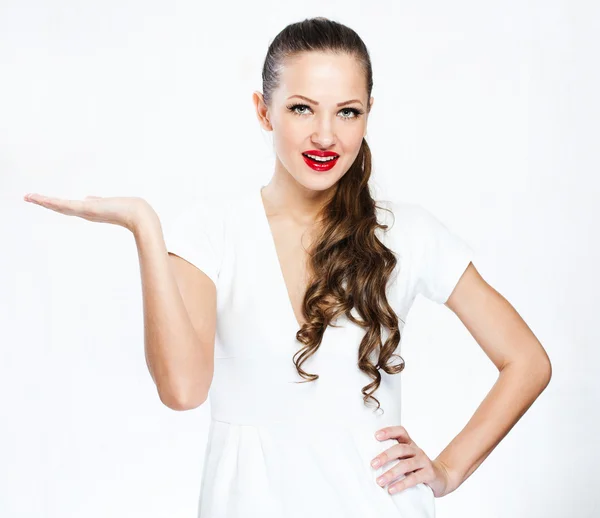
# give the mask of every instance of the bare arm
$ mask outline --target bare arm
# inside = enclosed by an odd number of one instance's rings
[[[168,254],[159,218],[154,210],[144,199],[137,197],[108,197],[88,196],[82,200],[69,200],[46,196],[36,193],[27,193],[23,200],[66,215],[80,217],[89,221],[113,224],[126,228],[134,234],[138,252],[142,282],[146,362],[162,402],[171,409],[182,410],[197,407],[206,400],[214,372],[214,344],[216,324],[216,288],[212,280],[197,268],[183,259]]]
[[[530,329],[510,303],[481,277],[471,263],[461,278],[446,304],[460,319],[499,371],[498,379],[464,428],[435,459],[447,472],[450,485],[446,490],[446,494],[454,490],[474,472],[523,415],[549,383],[552,371],[550,361],[544,349]]]
[[[167,406],[175,410],[184,410],[197,407],[206,400],[214,372],[214,344],[216,324],[216,288],[211,279],[194,266],[177,256],[168,254],[159,218],[152,209],[140,216],[132,230],[135,237],[139,260],[142,284],[145,352],[148,369],[156,385],[161,401]]]

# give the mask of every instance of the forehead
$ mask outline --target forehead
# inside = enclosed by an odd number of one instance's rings
[[[339,54],[316,52],[304,52],[286,61],[280,72],[280,84],[277,94],[283,100],[294,94],[304,95],[321,103],[335,103],[353,98],[362,98],[366,96],[366,80],[364,72],[355,57],[344,53]]]

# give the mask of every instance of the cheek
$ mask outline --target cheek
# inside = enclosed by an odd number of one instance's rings
[[[291,124],[286,125],[281,125],[276,133],[274,138],[276,138],[275,144],[278,150],[283,154],[296,154],[301,150],[302,145],[306,143],[306,137],[298,128]]]
[[[352,140],[354,147],[359,147],[362,143],[364,136],[366,128],[364,124],[357,123],[355,127],[353,128],[351,134],[349,135],[349,139]]]
[[[339,143],[346,149],[346,152],[350,152],[355,149],[361,146],[365,131],[365,125],[360,122],[345,122],[340,128],[337,133]]]
[[[364,135],[364,131],[362,129],[358,129],[358,131],[352,131],[352,133],[347,134],[343,144],[344,150],[349,157],[356,157],[360,150],[362,143]]]

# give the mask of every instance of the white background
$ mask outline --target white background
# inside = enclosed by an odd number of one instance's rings
[[[366,136],[373,152],[374,183],[392,196],[423,204],[476,250],[479,273],[511,302],[549,352],[554,376],[543,394],[484,463],[456,492],[436,500],[438,518],[592,517],[600,506],[598,465],[599,353],[598,303],[600,251],[598,241],[598,175],[599,7],[595,2],[558,1],[294,2],[103,1],[99,2],[4,0],[0,1],[0,287],[0,409],[0,515],[4,517],[195,517],[211,406],[207,403],[190,412],[174,412],[161,404],[145,364],[139,264],[133,236],[123,228],[63,215],[23,201],[26,191],[67,198],[134,195],[146,198],[160,214],[168,215],[206,189],[226,192],[271,177],[274,162],[270,135],[259,128],[251,100],[252,91],[262,89],[260,74],[268,44],[285,25],[313,16],[326,16],[354,28],[367,44],[373,61],[375,103]],[[466,423],[496,379],[497,371],[456,317],[443,306],[419,297],[411,311],[403,340],[403,423],[421,448],[433,459]]]

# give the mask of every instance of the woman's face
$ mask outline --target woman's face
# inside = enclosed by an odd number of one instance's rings
[[[280,72],[280,85],[273,94],[270,107],[265,106],[261,92],[255,92],[253,96],[259,120],[264,130],[273,131],[273,142],[277,158],[275,175],[289,174],[300,184],[311,190],[325,190],[334,185],[348,170],[356,158],[367,129],[367,102],[373,102],[373,98],[367,99],[366,81],[364,73],[353,55],[314,52],[305,52],[288,61]],[[312,151],[331,151],[339,155],[329,170],[316,170],[308,164],[303,155]]]

